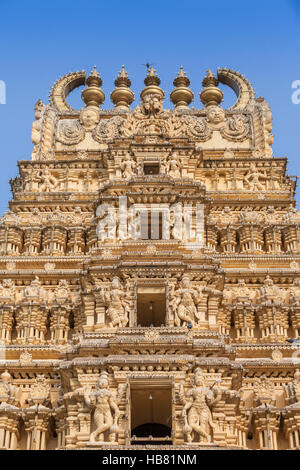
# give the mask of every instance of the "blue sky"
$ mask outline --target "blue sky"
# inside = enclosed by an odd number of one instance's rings
[[[168,0],[87,1],[19,1],[0,1],[0,79],[5,81],[7,89],[6,105],[0,105],[0,214],[4,211],[11,196],[8,180],[17,174],[17,160],[29,159],[32,147],[30,136],[35,102],[40,98],[47,102],[50,88],[59,77],[71,71],[84,69],[89,71],[96,63],[103,79],[103,89],[106,94],[105,107],[112,107],[108,96],[114,87],[113,82],[123,63],[127,68],[137,100],[142,88],[146,70],[142,63],[153,62],[162,82],[162,87],[167,95],[171,90],[173,80],[182,64],[191,81],[191,87],[195,94],[194,106],[200,106],[198,94],[205,71],[210,68],[214,71],[220,66],[227,66],[241,72],[251,81],[258,96],[262,96],[270,103],[274,119],[274,155],[278,157],[289,156],[288,171],[289,175],[300,175],[300,105],[291,104],[292,82],[300,79],[299,39],[300,35],[300,0],[253,0],[249,2],[238,0],[215,0],[211,2],[199,0],[172,1]],[[233,102],[233,92],[226,87],[225,98],[228,105]],[[78,103],[79,92],[70,97],[71,103]],[[300,188],[297,193],[297,200],[300,205]],[[170,106],[167,99],[165,105]]]

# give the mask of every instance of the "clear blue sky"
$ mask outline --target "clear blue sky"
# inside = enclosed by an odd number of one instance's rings
[[[292,81],[300,79],[299,39],[300,35],[300,0],[226,0],[203,1],[199,0],[174,1],[169,0],[85,1],[22,1],[0,0],[0,79],[7,83],[7,105],[0,105],[0,157],[1,161],[0,182],[0,214],[6,209],[10,195],[8,180],[17,174],[16,160],[29,159],[32,147],[30,136],[35,101],[40,98],[47,103],[50,87],[59,77],[71,71],[84,69],[89,71],[96,63],[104,82],[103,87],[106,97],[106,107],[110,107],[109,94],[114,87],[113,82],[123,63],[127,67],[137,99],[142,86],[146,68],[141,65],[149,61],[154,63],[166,94],[172,90],[172,82],[182,64],[191,81],[191,87],[195,94],[195,107],[200,105],[198,93],[201,89],[201,83],[207,67],[215,71],[218,66],[227,66],[243,73],[252,83],[258,96],[262,96],[270,103],[274,119],[274,155],[278,157],[289,156],[288,172],[292,175],[300,175],[300,106],[291,103]],[[227,105],[233,101],[232,91],[227,89],[225,96]],[[74,102],[79,100],[74,96],[69,98]],[[300,189],[297,198],[300,205]]]

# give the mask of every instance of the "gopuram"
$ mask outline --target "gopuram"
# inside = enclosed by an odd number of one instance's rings
[[[31,139],[34,144],[30,160],[19,161],[19,175],[10,181],[13,197],[0,221],[0,449],[135,449],[139,448],[205,449],[300,449],[300,215],[295,206],[296,178],[286,175],[287,158],[273,156],[272,114],[268,103],[256,94],[246,77],[230,69],[219,68],[216,75],[208,71],[202,83],[198,108],[190,107],[194,97],[187,74],[180,67],[170,98],[174,108],[164,109],[165,95],[155,70],[149,66],[139,104],[130,109],[134,96],[126,70],[123,66],[111,95],[112,109],[103,109],[105,97],[96,67],[88,77],[84,71],[67,74],[54,83],[48,104],[37,101]],[[83,109],[76,110],[66,101],[70,91],[82,86]],[[234,90],[238,99],[228,110],[221,107],[224,84]]]

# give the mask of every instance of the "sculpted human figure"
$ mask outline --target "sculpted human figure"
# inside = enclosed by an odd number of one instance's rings
[[[225,113],[223,109],[221,107],[212,105],[214,106],[209,106],[207,110],[207,119],[210,124],[215,125],[219,125],[225,121]]]
[[[250,169],[245,176],[245,181],[248,186],[250,190],[264,190],[265,186],[259,181],[261,180],[266,180],[267,178],[265,171],[262,175],[260,172],[256,171],[255,165],[251,163],[250,168]]]
[[[52,191],[56,189],[58,185],[58,183],[57,179],[53,176],[52,176],[50,171],[46,168],[38,172],[37,179],[37,180],[39,184],[39,191],[42,192],[48,192]]]
[[[186,326],[189,322],[192,325],[194,325],[197,314],[197,309],[196,305],[199,300],[199,292],[191,287],[191,282],[189,277],[186,273],[182,278],[180,288],[176,290],[170,294],[174,297],[171,302],[175,316],[175,326]]]
[[[26,298],[29,299],[45,299],[46,295],[46,293],[45,289],[41,286],[41,283],[36,275],[34,280],[32,280],[31,284],[25,288],[24,293]]]
[[[35,119],[37,119],[33,122],[32,127],[31,139],[34,145],[34,148],[32,154],[32,160],[37,160],[38,158],[38,154],[40,149],[41,135],[41,131],[42,117],[45,106],[41,100],[40,100],[36,103],[35,108]]]
[[[171,177],[176,178],[181,178],[181,170],[183,166],[181,161],[178,158],[176,153],[174,153],[171,157],[169,161],[168,169],[168,173]]]
[[[92,131],[96,126],[100,119],[99,112],[98,108],[91,106],[89,106],[81,110],[80,117],[80,123],[82,124],[86,131]]]
[[[68,281],[64,279],[61,279],[58,284],[54,292],[55,298],[58,302],[63,301],[67,301],[68,298],[70,301],[70,290]]]
[[[280,288],[275,285],[274,284],[273,280],[268,276],[267,276],[264,281],[264,286],[260,288],[260,294],[261,300],[263,300],[265,305],[271,304],[272,302],[276,305],[280,306],[282,299],[282,292]]]
[[[122,176],[124,179],[130,178],[135,174],[136,168],[136,162],[133,160],[132,159],[128,153],[127,155],[123,160],[121,164]]]
[[[16,289],[14,281],[10,279],[4,279],[0,285],[0,299],[2,302],[5,298],[6,301],[9,300],[12,302],[15,300]]]
[[[1,374],[0,379],[0,404],[6,404],[17,405],[18,403],[19,387],[14,386],[12,383],[12,377],[8,370],[6,370]]]
[[[107,313],[110,320],[109,327],[126,327],[128,323],[129,319],[130,306],[128,301],[125,297],[125,292],[123,287],[118,277],[114,277],[111,282],[110,290],[105,292],[103,290],[101,291],[102,297],[104,302],[107,307]]]
[[[255,295],[255,293],[248,288],[245,281],[246,280],[240,279],[238,280],[238,284],[235,291],[236,297],[237,300],[246,299],[249,301],[251,301]]]
[[[197,368],[194,376],[194,387],[184,394],[183,384],[181,384],[180,395],[181,399],[184,403],[184,407],[182,411],[182,416],[184,419],[184,432],[188,443],[194,442],[198,434],[198,442],[211,442],[211,429],[215,429],[210,408],[220,400],[221,396],[221,390],[205,386],[205,378],[203,372],[200,368]]]
[[[91,391],[85,388],[84,395],[85,404],[95,409],[94,414],[94,421],[96,425],[96,429],[90,436],[90,442],[111,442],[115,442],[118,434],[118,421],[120,413],[119,408],[115,401],[112,391],[109,390],[108,375],[106,372],[101,372],[96,389],[97,390]],[[108,432],[108,440],[105,439],[105,433]]]
[[[272,403],[273,400],[272,400],[275,387],[274,382],[273,382],[267,378],[265,374],[263,374],[260,378],[259,377],[255,383],[254,382],[253,389],[256,397],[257,403],[257,405],[262,404],[268,404]]]
[[[144,97],[142,103],[141,110],[147,115],[154,114],[159,114],[162,110],[162,100],[159,95],[154,94],[150,94],[145,96]]]

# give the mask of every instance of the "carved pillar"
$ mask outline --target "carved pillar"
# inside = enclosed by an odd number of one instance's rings
[[[217,251],[218,243],[218,231],[216,227],[211,225],[208,225],[206,231],[206,245],[208,249],[213,251]]]
[[[31,228],[26,228],[24,234],[24,253],[31,254],[29,255],[39,254],[41,245],[41,239],[42,233],[41,228],[37,227],[29,227]]]
[[[290,315],[290,319],[294,334],[294,338],[298,339],[299,337],[300,339],[300,302],[298,301],[291,305],[289,309]]]
[[[83,302],[84,314],[86,321],[84,328],[84,330],[89,331],[93,331],[95,323],[95,300],[93,295],[91,294],[87,294],[87,293],[82,295]]]
[[[48,311],[45,306],[37,302],[33,301],[34,302],[27,302],[17,307],[16,312],[16,326],[17,334],[16,343],[22,344],[26,342],[33,344],[36,344],[44,342],[47,329],[47,321]]]
[[[268,407],[261,409],[255,409],[254,414],[254,420],[256,432],[258,433],[259,445],[260,450],[278,450],[277,441],[277,437],[279,429],[280,414],[277,410],[273,411]]]
[[[97,224],[90,226],[88,230],[87,231],[87,251],[89,252],[98,251],[99,249],[99,241],[96,229],[97,229]]]
[[[245,224],[238,229],[240,240],[240,247],[241,253],[262,253],[263,251],[264,240],[263,233],[263,229],[260,225]]]
[[[231,306],[227,305],[223,305],[223,306],[219,308],[217,319],[217,323],[219,328],[220,333],[224,335],[228,335],[230,334],[231,326]]]
[[[82,402],[84,401],[80,401],[77,405],[78,412],[77,415],[78,423],[77,442],[77,446],[80,447],[84,447],[87,441],[89,441],[90,436],[91,420],[91,416],[89,408]]]
[[[218,329],[217,320],[218,313],[220,301],[221,293],[218,291],[212,289],[210,293],[209,292],[208,303],[208,317],[209,329],[216,330]]]
[[[70,306],[65,306],[53,306],[51,309],[50,325],[51,337],[51,342],[55,343],[62,344],[66,343],[68,339],[68,333],[70,329],[69,320]]]
[[[20,228],[13,226],[2,226],[0,229],[0,254],[5,255],[14,255],[18,254],[22,252],[23,232]]]
[[[281,228],[277,226],[270,226],[265,229],[266,251],[269,253],[281,253],[282,251],[282,235]]]
[[[68,234],[67,249],[69,253],[80,254],[85,252],[85,233],[83,228],[81,227],[74,227],[70,229],[69,228]]]
[[[105,306],[102,298],[99,291],[98,291],[94,293],[95,297],[95,312],[96,328],[103,328],[105,325]]]
[[[2,304],[0,307],[0,339],[7,344],[10,343],[11,339],[12,330],[13,322],[14,307],[11,305],[6,304]]]
[[[14,450],[17,448],[17,444],[19,437],[18,423],[19,419],[20,411],[17,407],[7,404],[4,405],[2,404],[0,412],[0,449]]]
[[[290,225],[292,226],[284,227],[283,231],[284,237],[284,247],[285,251],[293,253],[295,253],[299,252],[299,227],[296,225]]]
[[[281,305],[280,306],[276,305],[272,300],[268,302],[263,302],[257,309],[259,326],[261,334],[261,341],[266,342],[284,342],[288,336],[287,334],[289,325],[288,322],[288,316],[287,309]]]
[[[288,441],[289,449],[298,450],[300,449],[300,416],[299,409],[293,407],[287,407],[284,412],[284,434]]]
[[[70,448],[74,448],[76,447],[77,437],[77,433],[79,430],[79,423],[77,415],[78,413],[78,409],[76,404],[72,403],[67,405],[67,413],[66,422],[67,427],[65,439],[65,445],[67,449]]]
[[[41,407],[38,405],[34,405],[24,411],[24,415],[25,429],[27,433],[27,450],[46,450],[47,442],[49,435],[49,425],[50,409],[46,407]]]
[[[255,343],[257,338],[254,338],[255,322],[255,312],[254,305],[248,302],[248,299],[240,300],[241,301],[236,302],[232,307],[233,319],[234,323],[235,335],[235,341],[240,342]]]
[[[230,227],[229,227],[222,229],[220,232],[220,239],[221,251],[224,253],[232,253],[236,252],[236,248],[237,244],[236,239],[236,230]]]
[[[65,254],[66,250],[67,236],[67,229],[61,226],[55,225],[51,225],[42,230],[42,249],[41,253],[44,254],[58,255]]]

